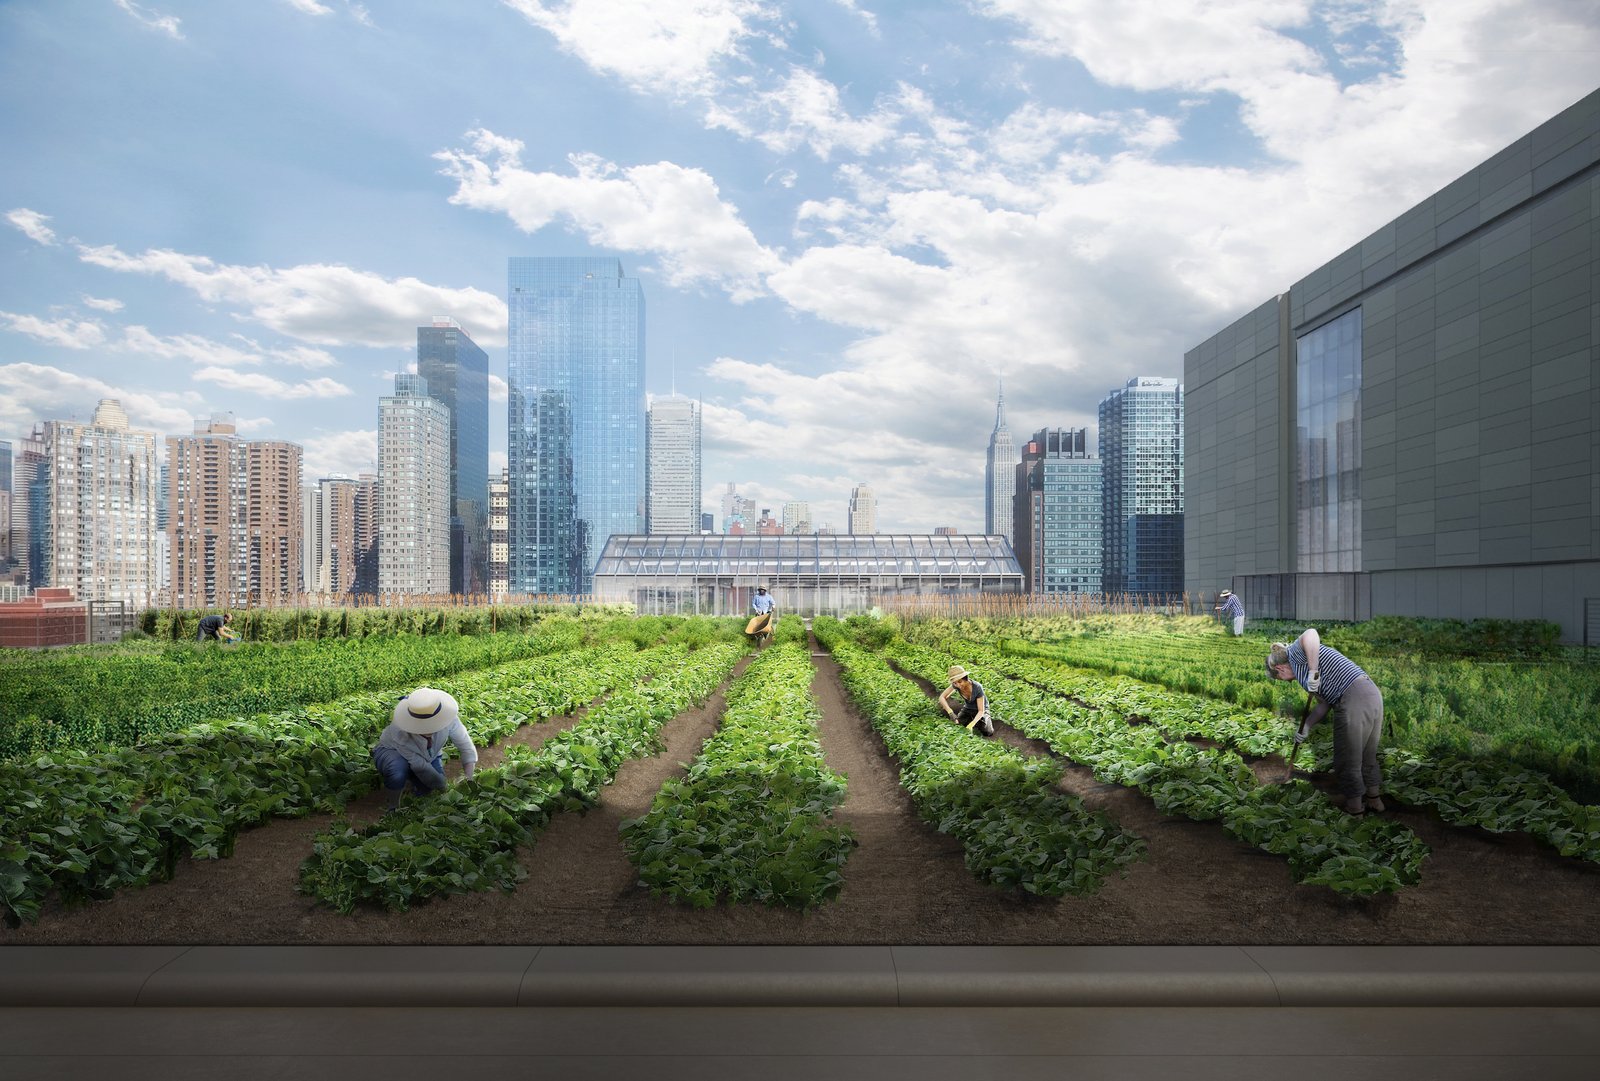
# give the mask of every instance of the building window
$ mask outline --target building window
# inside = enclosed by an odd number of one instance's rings
[[[1359,307],[1297,339],[1296,395],[1297,451],[1297,570],[1301,572],[1351,572],[1361,570],[1361,314]]]

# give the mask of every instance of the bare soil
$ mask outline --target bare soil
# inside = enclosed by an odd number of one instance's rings
[[[619,841],[618,824],[645,811],[663,781],[682,772],[722,716],[722,694],[672,720],[664,730],[665,752],[626,764],[593,810],[558,817],[519,857],[530,875],[514,892],[450,896],[398,914],[369,908],[344,917],[296,892],[299,866],[330,816],[275,821],[241,835],[232,859],[183,862],[172,880],[70,910],[51,903],[36,923],[0,934],[0,944],[353,944],[358,943],[701,944],[1600,944],[1600,868],[1561,857],[1528,837],[1449,826],[1430,812],[1390,804],[1386,815],[1414,829],[1433,849],[1419,885],[1387,898],[1359,902],[1292,881],[1286,861],[1234,840],[1217,825],[1164,816],[1137,790],[1099,783],[1085,767],[1070,765],[1059,786],[1145,839],[1149,856],[1090,897],[1043,900],[984,886],[966,871],[961,845],[919,821],[878,736],[848,701],[831,658],[813,648],[823,750],[829,765],[850,780],[839,814],[860,841],[844,868],[846,884],[837,900],[807,912],[746,905],[693,910],[657,899],[640,885]],[[495,765],[513,742],[534,746],[577,721],[581,713],[528,726],[481,756],[483,767]],[[371,822],[382,811],[382,795],[375,791],[346,808],[350,821]],[[998,738],[1028,754],[1049,754],[1048,748],[1001,725]],[[1281,761],[1255,763],[1263,780],[1282,773]]]

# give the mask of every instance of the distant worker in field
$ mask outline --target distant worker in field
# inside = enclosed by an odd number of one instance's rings
[[[232,619],[231,613],[225,613],[207,615],[198,621],[197,642],[204,642],[208,640],[215,640],[222,641],[227,640],[224,633],[230,627]],[[229,636],[237,638],[230,631]]]
[[[1317,630],[1308,627],[1292,644],[1273,643],[1265,660],[1267,672],[1274,680],[1296,680],[1317,700],[1293,738],[1297,746],[1331,710],[1333,717],[1333,770],[1338,782],[1341,806],[1351,814],[1386,810],[1381,797],[1381,773],[1377,757],[1383,725],[1383,701],[1379,689],[1365,672],[1337,650],[1321,644]]]
[[[765,585],[757,586],[757,591],[751,601],[752,618],[747,624],[746,633],[755,637],[759,645],[764,645],[769,642],[775,629],[778,616],[776,611],[774,598],[769,594]]]
[[[1221,618],[1226,622],[1230,622],[1233,636],[1242,636],[1245,620],[1245,614],[1242,604],[1237,596],[1228,590],[1222,590],[1218,596],[1218,603],[1215,610],[1221,613]]]
[[[986,693],[981,684],[971,678],[970,674],[962,665],[953,665],[948,668],[949,686],[941,693],[938,702],[951,719],[984,737],[992,737],[995,730],[990,716]],[[962,704],[959,710],[952,708],[950,701],[953,696],[960,696]]]
[[[454,743],[461,757],[465,777],[470,779],[475,771],[478,753],[459,715],[458,702],[448,693],[424,686],[413,691],[396,705],[391,721],[372,750],[371,756],[382,780],[389,811],[396,810],[409,783],[417,794],[431,795],[449,786],[442,766],[445,742]]]

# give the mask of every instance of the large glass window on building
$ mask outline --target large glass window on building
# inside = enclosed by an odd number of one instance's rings
[[[1345,572],[1361,570],[1361,322],[1359,307],[1297,339],[1297,570],[1301,572]]]

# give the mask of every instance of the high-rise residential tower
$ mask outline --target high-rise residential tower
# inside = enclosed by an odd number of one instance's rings
[[[165,504],[168,574],[172,602],[182,609],[289,603],[302,589],[302,449],[292,442],[239,440],[232,414],[221,413],[196,426],[192,437],[167,437]]]
[[[358,477],[336,476],[324,478],[306,486],[306,508],[304,516],[306,560],[305,591],[336,601],[352,595],[375,593],[378,527],[378,480],[374,474],[363,474]]]
[[[378,588],[379,593],[442,594],[450,592],[450,413],[443,403],[429,396],[427,382],[420,375],[396,374],[394,395],[381,397],[378,437],[379,469]]]
[[[701,413],[694,399],[675,395],[652,400],[647,419],[647,472],[646,531],[650,533],[697,533],[701,502]]]
[[[490,596],[497,600],[505,596],[509,590],[509,484],[507,471],[503,470],[499,476],[491,480],[489,486],[489,550],[488,563]]]
[[[1170,378],[1136,377],[1101,401],[1099,408],[1099,442],[1103,473],[1102,531],[1103,591],[1109,594],[1130,594],[1152,597],[1182,593],[1184,568],[1183,427],[1183,384]]]
[[[11,545],[11,516],[13,471],[12,460],[13,454],[11,441],[7,440],[0,440],[0,572],[6,571],[10,567]]]
[[[810,534],[813,528],[809,503],[804,501],[793,501],[784,503],[782,524],[785,534]]]
[[[510,589],[520,593],[588,593],[594,564],[608,536],[642,532],[645,494],[644,296],[638,280],[625,277],[619,259],[596,257],[510,258],[508,278],[508,434]]]
[[[986,457],[985,514],[985,533],[992,535],[1002,535],[1014,543],[1013,527],[1015,518],[1013,499],[1017,492],[1016,481],[1017,451],[1006,423],[1002,381],[997,400],[995,427],[991,434]]]
[[[1015,495],[1014,548],[1030,593],[1065,593],[1100,594],[1102,583],[1102,462],[1089,454],[1087,429],[1045,428],[1034,434],[1022,449],[1022,460],[1014,469]]]
[[[457,323],[447,317],[436,317],[430,326],[417,328],[417,374],[427,381],[429,396],[443,403],[450,410],[451,487],[450,592],[477,594],[487,590],[488,409],[488,356]]]
[[[132,429],[119,400],[102,398],[90,422],[50,421],[43,426],[45,458],[33,483],[29,544],[41,565],[30,568],[30,576],[43,577],[39,584],[71,589],[77,599],[123,601],[133,605],[150,605],[155,594],[157,578],[155,533],[158,477],[157,438],[155,432]]]
[[[866,535],[876,533],[876,498],[871,488],[864,483],[853,488],[848,505],[848,533],[852,535]]]

